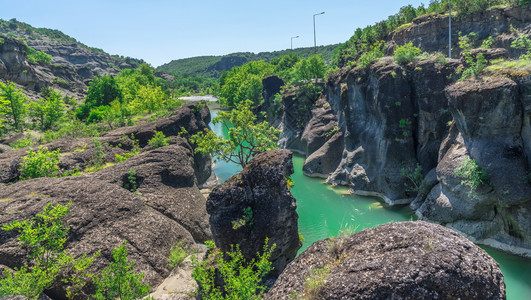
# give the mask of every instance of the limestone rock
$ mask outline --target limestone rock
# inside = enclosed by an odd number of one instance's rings
[[[301,245],[299,240],[295,199],[291,194],[287,185],[288,177],[293,173],[292,152],[285,150],[272,150],[260,154],[253,158],[241,172],[215,188],[210,194],[207,201],[207,211],[210,215],[210,224],[216,245],[224,251],[231,251],[231,245],[239,244],[244,256],[249,259],[255,257],[257,251],[261,253],[266,238],[269,238],[269,245],[276,244],[275,250],[271,257],[274,269],[265,281],[273,281],[295,256]],[[246,218],[245,209],[250,209],[252,218],[240,227],[234,226],[234,222]]]
[[[326,239],[313,244],[288,265],[264,299],[292,299],[292,297],[309,297],[309,280],[317,281],[316,270],[325,270],[321,285],[313,290],[314,299],[505,299],[505,286],[502,274],[497,263],[483,250],[455,232],[442,226],[419,221],[413,222],[390,223],[358,232],[351,236]]]

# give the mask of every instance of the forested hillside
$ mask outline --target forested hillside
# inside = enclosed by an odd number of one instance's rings
[[[315,54],[322,54],[324,59],[328,62],[332,59],[333,51],[341,44],[333,44],[335,45],[320,46],[315,49],[314,47],[300,48],[291,50],[289,49],[279,51],[255,53],[245,52],[228,54],[224,56],[201,56],[175,60],[160,66],[156,70],[172,73],[192,75],[190,74],[195,74],[207,77],[219,77],[225,71],[230,71],[233,67],[240,66],[251,61],[256,61],[263,60],[267,62],[275,58],[289,54],[294,53],[303,58],[307,58]]]

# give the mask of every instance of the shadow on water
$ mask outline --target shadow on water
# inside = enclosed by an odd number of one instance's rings
[[[319,240],[332,236],[337,236],[340,231],[352,232],[374,227],[385,223],[414,220],[418,219],[407,206],[397,207],[390,207],[378,198],[352,195],[346,187],[335,187],[325,184],[323,179],[307,177],[302,174],[304,159],[301,155],[294,154],[293,159],[295,173],[291,177],[295,184],[291,189],[292,194],[297,200],[297,211],[299,215],[299,230],[305,239],[299,254],[313,243]],[[507,294],[507,299],[512,300],[531,299],[531,260],[507,254],[487,247],[481,246],[498,262],[505,279]],[[214,171],[222,183],[242,169],[238,165],[217,160]],[[222,124],[210,125],[213,131],[220,135],[224,134]],[[217,111],[212,110],[213,117],[217,116]]]

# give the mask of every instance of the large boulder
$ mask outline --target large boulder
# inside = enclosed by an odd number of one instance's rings
[[[293,173],[292,152],[285,150],[272,150],[260,154],[253,158],[245,167],[240,174],[235,175],[223,184],[216,187],[210,194],[207,201],[207,211],[210,215],[210,224],[216,245],[223,251],[231,251],[231,245],[239,244],[245,259],[254,258],[257,252],[261,252],[266,238],[270,239],[269,244],[276,244],[276,248],[271,257],[274,269],[268,276],[266,283],[271,283],[294,257],[301,245],[298,234],[297,216],[295,198],[291,195],[288,184],[289,176]],[[236,225],[239,221],[244,224]]]
[[[505,286],[502,274],[497,263],[483,250],[462,236],[451,230],[439,225],[419,221],[384,224],[376,228],[364,230],[348,237],[331,238],[316,242],[301,254],[286,268],[270,291],[265,295],[265,299],[292,299],[292,297],[312,297],[312,299],[505,299]]]

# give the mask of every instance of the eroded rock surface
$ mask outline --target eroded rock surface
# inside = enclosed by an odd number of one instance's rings
[[[505,299],[505,286],[502,274],[497,263],[483,250],[462,236],[449,229],[439,225],[419,221],[384,224],[376,228],[363,230],[349,237],[331,238],[316,242],[292,261],[278,279],[272,289],[265,295],[264,299],[292,299],[292,297],[308,297],[311,290],[315,299]],[[319,280],[316,274],[322,274],[321,283],[312,289],[308,287]]]
[[[301,245],[299,241],[295,198],[291,195],[288,185],[288,178],[293,173],[292,152],[285,150],[272,150],[260,154],[253,158],[240,173],[232,177],[226,182],[216,187],[210,194],[207,201],[207,211],[210,215],[210,224],[216,245],[224,251],[231,251],[231,245],[239,244],[244,256],[249,259],[255,257],[257,252],[262,253],[265,240],[269,238],[269,245],[276,244],[276,248],[271,257],[274,269],[265,280],[270,282],[276,278],[285,267],[295,256]],[[241,227],[233,225],[240,220],[247,220]]]

